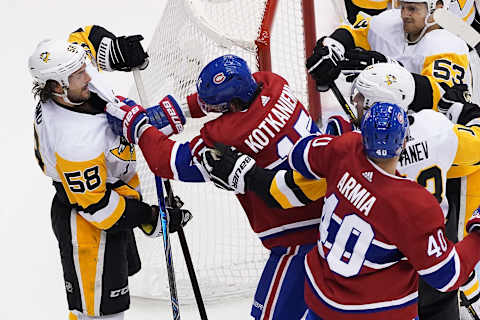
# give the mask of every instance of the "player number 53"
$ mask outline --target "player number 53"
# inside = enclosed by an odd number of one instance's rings
[[[433,76],[441,80],[447,81],[447,82],[451,80],[454,84],[460,84],[464,82],[465,73],[465,69],[461,66],[454,63],[449,60],[445,59],[439,59],[435,60],[433,68]]]

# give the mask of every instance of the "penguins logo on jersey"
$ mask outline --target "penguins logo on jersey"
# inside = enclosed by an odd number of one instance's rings
[[[134,145],[129,144],[127,140],[123,137],[120,137],[120,143],[118,147],[110,150],[111,153],[118,158],[124,161],[135,161],[136,159],[135,150],[133,146]]]
[[[47,63],[49,61],[50,53],[48,52],[43,52],[42,54],[41,52],[40,59],[45,63]]]

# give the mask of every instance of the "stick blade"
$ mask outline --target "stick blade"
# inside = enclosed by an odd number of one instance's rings
[[[439,24],[443,28],[449,31],[465,41],[469,45],[473,48],[480,42],[480,34],[473,29],[470,25],[457,16],[447,10],[443,8],[439,8],[434,11],[433,15],[435,22]]]

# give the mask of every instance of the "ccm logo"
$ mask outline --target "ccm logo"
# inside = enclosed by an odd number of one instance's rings
[[[110,298],[114,298],[127,294],[129,291],[128,285],[123,288],[115,290],[112,290],[110,293]]]

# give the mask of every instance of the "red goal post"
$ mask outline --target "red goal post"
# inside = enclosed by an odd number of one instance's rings
[[[315,29],[314,0],[168,0],[148,48],[151,63],[146,70],[140,72],[143,88],[142,99],[146,105],[154,104],[167,94],[173,95],[178,101],[183,102],[188,94],[195,92],[195,83],[202,68],[212,59],[225,54],[235,54],[245,59],[253,72],[261,70],[270,70],[284,76],[299,99],[317,119],[320,114],[320,95],[316,92],[314,83],[308,79],[305,67],[306,57],[312,52],[316,40]],[[252,296],[268,254],[250,227],[243,211],[233,193],[218,190],[211,183],[189,184],[172,181],[173,192],[180,196],[195,218],[184,228],[200,287],[205,300],[214,300],[228,296]],[[142,271],[130,280],[130,290],[133,295],[150,298],[170,299],[161,239],[148,239],[138,232],[137,239],[142,261]],[[174,264],[180,303],[193,302],[193,295],[178,239],[174,234],[171,238]],[[138,149],[137,162],[145,202],[157,203],[154,178]],[[205,119],[188,119],[184,134],[173,137],[179,141],[186,141],[197,135],[203,123],[215,117],[210,116]],[[135,98],[136,90],[130,95]]]

